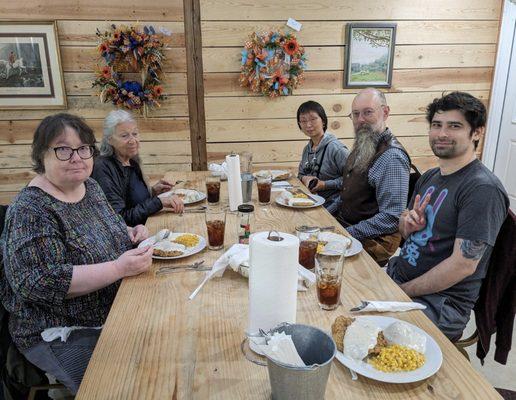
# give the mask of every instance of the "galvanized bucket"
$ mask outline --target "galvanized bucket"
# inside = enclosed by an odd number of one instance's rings
[[[308,367],[295,367],[267,358],[267,363],[272,392],[272,400],[323,400],[332,361],[336,353],[336,346],[331,336],[320,329],[311,326],[299,324],[284,324],[273,329],[270,333],[281,332],[291,336],[295,346],[301,358]]]
[[[248,203],[252,201],[252,191],[254,176],[250,173],[242,173],[241,176],[241,184],[243,200],[243,203]]]

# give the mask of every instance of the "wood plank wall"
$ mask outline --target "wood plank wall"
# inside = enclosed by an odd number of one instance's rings
[[[343,89],[346,23],[354,21],[390,21],[398,24],[392,88],[388,90],[387,98],[392,111],[388,124],[408,149],[416,164],[425,169],[436,164],[427,143],[424,107],[444,90],[467,90],[487,102],[491,84],[502,0],[436,0],[430,3],[422,0],[369,0],[364,2],[321,0],[262,0],[255,2],[240,0],[200,0],[200,7],[208,160],[219,160],[230,151],[253,151],[256,165],[280,164],[286,166],[296,166],[306,139],[296,126],[295,113],[301,102],[313,99],[323,104],[329,117],[330,130],[351,147],[353,138],[351,123],[346,117],[356,90]],[[122,5],[98,0],[19,0],[15,2],[0,0],[0,19],[10,21],[57,20],[69,112],[81,115],[92,125],[100,139],[103,119],[112,106],[100,104],[91,87],[96,56],[95,29],[107,27],[111,23],[149,23],[169,29],[174,34],[165,69],[169,78],[165,88],[170,98],[147,119],[139,121],[142,137],[142,156],[145,172],[153,179],[169,170],[190,170],[192,161],[188,112],[183,0],[158,0],[146,3],[129,0]],[[291,97],[272,100],[249,94],[238,86],[240,50],[251,31],[283,27],[289,16],[304,24],[298,40],[307,48],[309,70],[302,86]],[[30,180],[30,143],[33,132],[39,120],[55,111],[0,110],[0,202],[5,203]]]
[[[370,0],[361,2],[352,0],[261,0],[257,2],[242,0],[201,0],[202,37],[204,68],[207,146],[209,160],[217,160],[230,151],[253,151],[255,165],[278,164],[296,167],[306,140],[297,127],[295,116],[298,107],[303,101],[316,100],[323,105],[329,117],[329,129],[350,147],[353,141],[352,122],[347,118],[356,89],[343,89],[346,38],[345,30],[347,22],[370,21],[397,22],[396,46],[393,70],[393,87],[387,91],[387,99],[391,109],[388,125],[406,147],[416,164],[424,170],[436,164],[428,143],[424,110],[427,104],[444,91],[459,90],[467,91],[487,102],[491,85],[502,0],[437,0],[430,2],[419,0]],[[298,36],[300,43],[305,46],[309,67],[304,84],[291,96],[273,100],[253,95],[239,87],[240,52],[249,33],[282,27],[290,16],[304,25]]]
[[[172,32],[171,43],[164,69],[167,77],[165,91],[169,97],[160,109],[151,112],[148,119],[138,119],[142,140],[141,153],[145,173],[152,179],[160,177],[168,170],[191,170],[190,134],[188,112],[183,0],[155,0],[151,2],[128,0],[121,3],[97,0],[20,0],[14,1],[0,0],[0,19],[11,21],[57,20],[61,55],[68,105],[68,112],[83,116],[94,129],[97,137],[101,139],[103,118],[113,107],[108,104],[101,104],[91,87],[94,77],[93,72],[97,59],[95,30],[108,28],[110,24],[151,24],[155,27],[163,27]],[[52,110],[0,110],[0,204],[6,204],[32,178],[30,155],[30,145],[35,128],[41,119],[58,111]]]

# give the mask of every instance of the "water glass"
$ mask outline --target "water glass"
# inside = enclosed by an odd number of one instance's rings
[[[209,204],[218,204],[220,199],[220,186],[221,188],[220,176],[207,176],[206,180],[207,200]]]
[[[300,239],[299,254],[299,264],[306,268],[310,270],[314,269],[315,265],[315,257],[317,252],[318,244],[318,236],[321,230],[317,227],[299,226],[296,229],[296,236]]]
[[[316,287],[319,305],[324,310],[332,310],[338,307],[340,303],[340,295],[342,283],[343,266],[345,259],[346,246],[342,243],[338,242],[329,242],[321,252],[316,255],[315,265],[316,281]]]
[[[226,218],[226,214],[225,210],[214,208],[208,208],[205,213],[207,230],[208,236],[208,248],[211,250],[218,250],[224,247],[225,226]]]
[[[272,182],[272,175],[266,175],[264,176],[257,176],[258,199],[260,205],[266,205],[270,203],[271,196]]]

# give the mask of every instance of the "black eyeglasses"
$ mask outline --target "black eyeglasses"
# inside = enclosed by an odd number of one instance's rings
[[[73,148],[65,146],[55,147],[53,149],[55,153],[57,159],[61,161],[68,161],[73,157],[73,153],[76,152],[81,159],[88,159],[94,156],[95,148],[93,145],[84,145],[77,148]]]

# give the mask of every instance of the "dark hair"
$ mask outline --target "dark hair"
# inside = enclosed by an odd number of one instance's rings
[[[427,120],[431,125],[435,113],[439,111],[444,111],[457,110],[461,112],[471,127],[470,137],[476,129],[486,125],[486,109],[484,105],[480,100],[468,93],[456,91],[436,99],[427,106],[426,115]],[[473,142],[476,151],[479,140]]]
[[[77,116],[65,113],[60,113],[54,115],[48,116],[41,121],[34,134],[32,145],[32,152],[33,170],[37,173],[44,173],[45,171],[43,160],[44,154],[49,148],[52,141],[57,137],[63,133],[66,127],[74,129],[78,134],[82,142],[94,146],[96,141],[93,131],[86,123],[83,119]],[[94,155],[99,154],[96,146]]]
[[[328,120],[324,108],[320,104],[314,101],[308,101],[301,104],[297,111],[297,122],[299,129],[301,129],[300,120],[300,115],[310,112],[314,112],[318,114],[318,116],[322,119],[323,123],[323,131],[326,131],[327,129]]]

